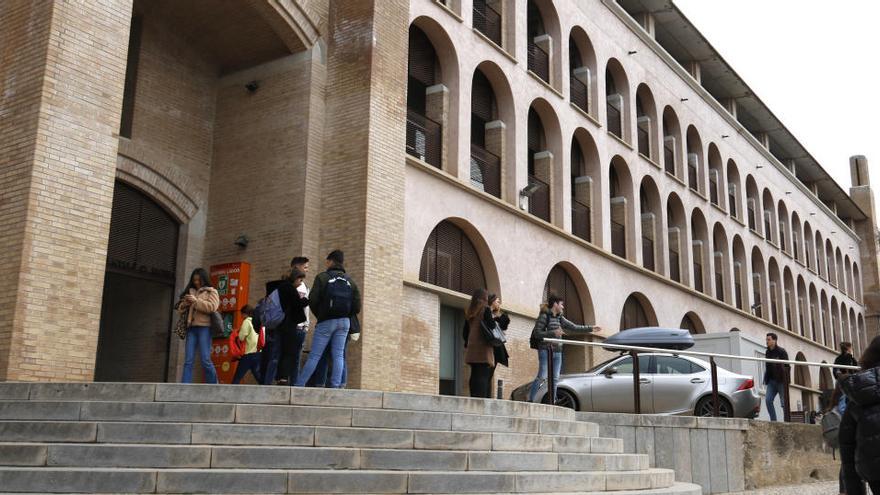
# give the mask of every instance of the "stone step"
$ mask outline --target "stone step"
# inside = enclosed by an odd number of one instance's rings
[[[165,469],[120,469],[32,468],[2,467],[0,471],[0,485],[7,492],[78,493],[410,493],[429,494],[452,493],[597,493],[630,490],[657,495],[663,493],[680,495],[692,493],[689,485],[674,485],[672,471],[657,469],[634,472],[587,472],[575,473],[541,472],[502,473],[482,472],[343,471],[337,470],[285,470]]]
[[[435,430],[534,433],[591,437],[598,436],[599,426],[593,423],[565,420],[438,412],[339,407],[237,404],[227,403],[70,401],[14,401],[0,401],[0,420],[66,420],[134,422],[228,423],[378,428],[401,428],[417,430]]]
[[[468,414],[480,414],[528,418],[575,420],[575,412],[566,408],[512,401],[461,397],[359,390],[342,390],[273,386],[186,384],[94,383],[26,383],[4,382],[0,384],[0,400],[58,402],[71,401],[162,402],[213,403],[272,405],[334,406],[338,407],[425,411]]]
[[[145,468],[178,468],[287,469],[294,465],[299,469],[341,469],[426,471],[578,471],[582,472],[615,471],[641,471],[649,468],[648,455],[632,454],[604,454],[472,451],[393,449],[373,449],[314,447],[279,447],[187,445],[4,443],[0,445],[0,466],[19,466]]]

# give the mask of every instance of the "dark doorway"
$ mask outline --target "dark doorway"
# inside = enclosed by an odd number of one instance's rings
[[[179,224],[157,204],[141,192],[118,181],[115,186],[113,203],[95,373],[95,381],[163,382],[167,380],[168,357],[171,329]]]

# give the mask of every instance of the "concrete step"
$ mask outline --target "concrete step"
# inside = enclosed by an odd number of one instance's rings
[[[467,432],[374,428],[234,424],[170,423],[47,421],[0,421],[0,442],[73,443],[183,444],[275,446],[300,446],[445,450],[513,451],[586,453],[623,453],[623,441],[619,439],[563,435],[486,432]]]
[[[1,443],[0,448],[0,465],[17,466],[148,468],[177,468],[286,469],[294,466],[300,469],[330,469],[474,471],[568,471],[594,472],[603,471],[641,471],[649,468],[648,455],[630,454],[593,454],[542,452],[504,452],[451,450],[376,449],[313,447],[282,447],[185,445],[94,444]]]
[[[0,485],[7,492],[78,493],[370,493],[581,493],[633,490],[645,490],[654,495],[663,493],[680,495],[694,493],[689,485],[674,485],[671,471],[656,469],[635,472],[597,473],[522,472],[518,473],[460,472],[298,470],[294,471],[270,470],[179,469],[175,470],[122,469],[29,468],[0,467]]]
[[[386,428],[401,428],[417,430],[436,430],[556,434],[572,436],[598,436],[599,428],[598,424],[576,421],[458,413],[337,407],[184,402],[120,402],[98,401],[45,401],[14,400],[0,402],[0,420],[67,420],[131,422],[230,423],[315,426]]]
[[[575,412],[569,409],[541,404],[475,398],[357,390],[340,390],[273,386],[182,384],[98,383],[25,383],[5,382],[0,384],[0,400],[53,402],[76,401],[224,403],[235,404],[325,406],[424,411],[469,414],[480,414],[527,418],[575,420]]]

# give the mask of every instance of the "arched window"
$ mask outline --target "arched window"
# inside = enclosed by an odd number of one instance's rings
[[[801,393],[802,400],[800,401],[801,405],[800,411],[809,411],[813,410],[813,394],[805,389],[812,389],[811,376],[810,378],[809,368],[805,365],[795,365],[794,374],[794,383],[804,388]],[[798,352],[795,358],[796,361],[803,362],[807,362],[806,358],[802,352]]]
[[[698,132],[694,126],[689,126],[686,134],[687,150],[688,187],[692,190],[701,193],[703,192],[702,181],[703,174],[704,158],[702,142]]]
[[[760,210],[760,200],[756,183],[754,179],[751,175],[748,175],[746,179],[747,205],[747,220],[749,229],[755,232],[759,232],[758,227],[760,223],[758,213]]]
[[[698,316],[692,312],[688,312],[683,318],[679,328],[684,329],[689,331],[689,333],[694,335],[699,334],[705,334],[706,332],[705,328]]]
[[[408,74],[407,97],[407,120],[406,149],[407,153],[440,169],[442,162],[442,115],[430,115],[429,96],[426,91],[439,80],[440,64],[434,47],[427,35],[419,27],[411,25],[409,31]]]
[[[571,172],[572,232],[575,236],[592,243],[591,207],[590,206],[592,194],[592,180],[585,180],[588,178],[586,162],[583,151],[577,137],[573,137],[571,145]]]
[[[498,121],[498,107],[494,91],[490,82],[483,72],[478,69],[474,73],[472,90],[471,117],[471,186],[497,197],[501,198],[501,176],[502,134],[504,130],[503,126],[494,126],[490,129],[489,124]]]
[[[663,163],[665,171],[672,176],[676,176],[677,164],[679,152],[678,147],[681,140],[681,132],[677,116],[672,108],[667,106],[664,110],[663,115],[663,126],[664,150]]]
[[[667,211],[668,253],[669,275],[671,280],[681,283],[686,278],[687,268],[685,261],[686,257],[682,255],[687,253],[686,238],[687,229],[684,209],[680,199],[675,193],[671,193],[667,199]]]
[[[658,261],[664,253],[660,250],[662,232],[660,223],[662,219],[660,201],[658,188],[650,176],[646,176],[642,180],[640,188],[640,214],[642,229],[642,239],[641,243],[642,251],[642,264],[646,269],[659,272],[659,265]]]
[[[631,294],[624,303],[619,326],[621,331],[626,329],[644,327],[656,325],[652,310],[644,297],[636,294]]]
[[[640,154],[652,160],[656,157],[654,133],[657,112],[653,96],[648,86],[644,84],[640,84],[637,89],[636,96],[637,130],[637,148]]]
[[[606,66],[605,77],[607,126],[608,132],[625,141],[630,142],[627,127],[628,119],[626,113],[628,111],[627,107],[628,91],[626,75],[620,62],[615,59],[610,59]]]
[[[569,38],[569,61],[570,97],[571,103],[586,113],[595,116],[595,102],[597,97],[596,64],[595,50],[586,32],[580,26],[574,26],[571,30]]]
[[[585,320],[581,297],[573,280],[562,266],[556,265],[551,271],[545,283],[543,299],[545,302],[551,292],[561,297],[564,304],[566,318],[577,324],[584,324]]]
[[[499,47],[503,47],[503,9],[505,2],[489,0],[473,0],[473,25],[475,29],[484,35]]]
[[[708,150],[709,176],[709,196],[711,203],[719,207],[723,207],[723,203],[727,198],[723,191],[725,178],[723,168],[723,164],[719,149],[715,143],[710,143]]]
[[[430,234],[422,254],[419,279],[424,282],[461,293],[469,295],[477,288],[487,288],[482,264],[474,246],[462,229],[449,221],[442,221]]]
[[[528,56],[528,70],[532,72],[547,83],[551,83],[550,74],[550,55],[542,39],[547,33],[541,12],[537,5],[533,0],[529,0],[527,6],[527,30],[528,40],[527,44]]]
[[[612,165],[610,169],[609,186],[612,216],[611,214],[611,227],[612,253],[622,258],[626,258],[626,246],[627,242],[626,235],[626,219],[622,213],[614,214],[618,199],[622,197],[622,192],[619,177],[616,168]]]
[[[529,212],[534,215],[546,221],[550,221],[551,208],[550,203],[550,177],[552,164],[547,156],[543,156],[547,150],[547,142],[543,124],[541,118],[535,108],[530,108],[528,115],[528,179],[530,188],[535,189],[529,197]]]
[[[727,165],[727,182],[728,208],[730,216],[742,220],[742,209],[740,204],[742,191],[739,172],[734,160],[728,160]]]

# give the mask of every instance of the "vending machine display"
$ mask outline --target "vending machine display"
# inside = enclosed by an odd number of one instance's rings
[[[210,266],[210,275],[212,283],[218,292],[220,300],[219,312],[223,316],[224,328],[222,335],[213,335],[212,360],[215,366],[220,383],[231,383],[238,362],[232,360],[228,343],[228,337],[234,329],[239,329],[244,318],[240,310],[248,304],[250,265],[244,261]]]

